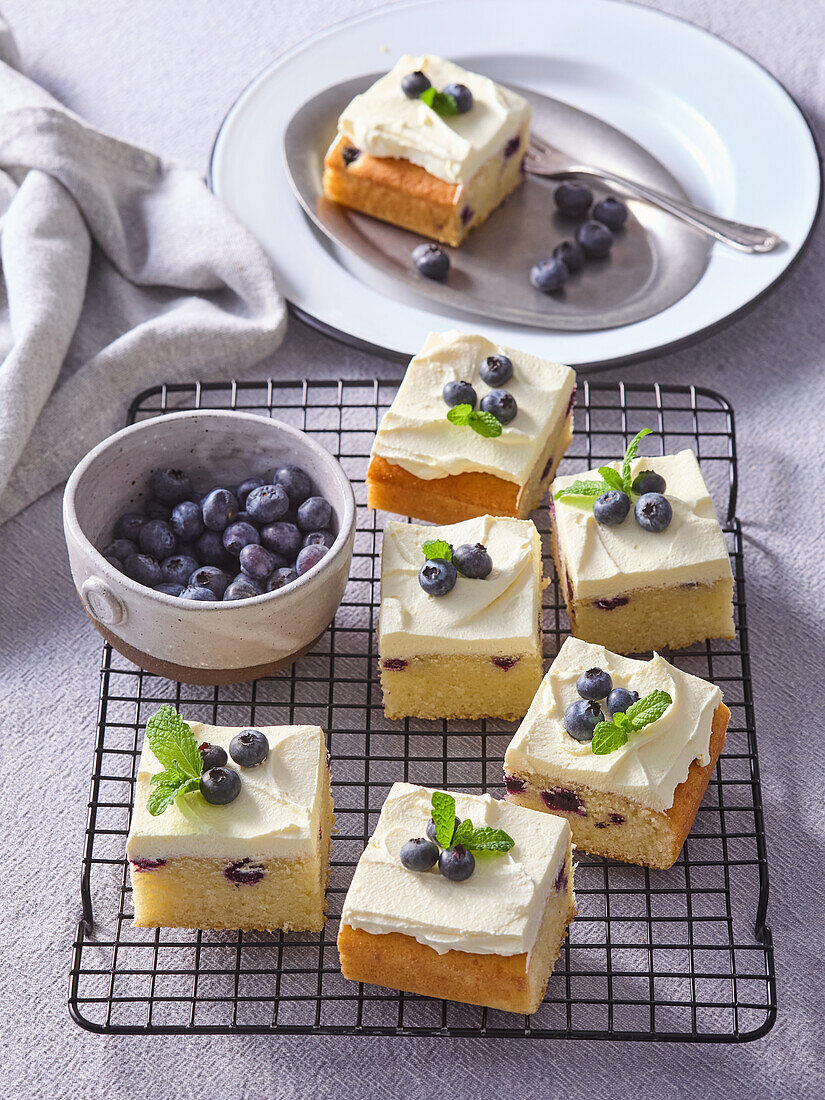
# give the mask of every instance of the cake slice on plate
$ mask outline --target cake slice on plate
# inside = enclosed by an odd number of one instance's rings
[[[344,902],[338,938],[342,972],[345,978],[400,990],[521,1013],[533,1013],[540,1004],[575,909],[570,829],[568,823],[484,796],[440,792],[407,783],[395,783],[385,800],[376,829],[359,861]]]
[[[674,667],[658,654],[647,662],[613,654],[601,646],[568,637],[551,666],[527,714],[506,751],[504,766],[508,798],[517,804],[561,816],[570,822],[575,845],[587,852],[658,869],[668,868],[675,862],[688,835],[723,746],[730,714],[719,687]]]

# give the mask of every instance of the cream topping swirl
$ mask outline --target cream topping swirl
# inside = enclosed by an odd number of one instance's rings
[[[474,471],[487,473],[522,486],[528,481],[551,435],[562,428],[577,378],[571,368],[496,344],[479,335],[454,331],[429,334],[420,352],[411,361],[392,404],[383,417],[371,453],[401,467],[420,479],[428,480]],[[513,361],[514,375],[502,388],[510,392],[518,404],[518,413],[496,438],[484,438],[468,426],[456,426],[446,419],[448,410],[441,393],[447,381],[467,381],[475,388],[479,403],[492,388],[480,379],[480,368],[487,357],[503,353]]]
[[[390,71],[349,103],[339,118],[338,129],[357,148],[373,156],[400,158],[421,166],[432,175],[449,183],[466,184],[484,163],[529,122],[531,109],[524,98],[484,76],[470,72],[452,62],[428,55],[420,57],[404,55]],[[449,83],[463,83],[473,94],[473,107],[464,114],[442,117],[420,99],[408,99],[402,90],[401,83],[404,75],[421,70],[439,92]]]
[[[257,726],[269,740],[270,752],[264,763],[252,768],[239,768],[230,758],[226,766],[239,772],[242,780],[241,793],[232,803],[221,807],[207,803],[199,793],[180,797],[161,815],[153,817],[148,813],[147,802],[152,775],[163,770],[145,739],[140,760],[132,824],[126,846],[129,859],[189,857],[208,858],[298,858],[313,855],[317,849],[324,785],[329,783],[323,730],[316,726]],[[199,744],[205,741],[228,749],[231,739],[245,727],[215,727],[192,721],[191,728]]]
[[[505,772],[522,775],[532,773],[574,781],[604,792],[617,794],[660,812],[672,807],[676,788],[686,779],[693,759],[708,764],[713,715],[723,696],[718,687],[673,666],[657,653],[649,662],[616,655],[603,647],[568,636],[554,661],[505,754]],[[614,686],[638,692],[641,699],[656,689],[666,691],[673,701],[661,718],[631,735],[625,745],[606,755],[594,756],[589,742],[578,742],[564,730],[564,709],[579,698],[575,683],[582,672],[595,666],[610,673]]]
[[[400,863],[400,849],[407,840],[423,836],[430,817],[432,790],[406,783],[394,783],[384,804],[376,829],[360,859],[343,906],[341,923],[374,934],[398,932],[412,937],[442,954],[454,949],[469,953],[506,955],[529,954],[535,942],[550,891],[570,847],[570,828],[566,821],[493,799],[488,795],[477,796],[452,792],[459,818],[471,818],[474,825],[503,829],[514,839],[515,845],[507,854],[477,857],[474,873],[461,884],[449,881],[436,870],[412,873]]]
[[[541,550],[539,533],[532,521],[483,516],[451,525],[432,527],[387,521],[383,537],[380,611],[378,633],[381,658],[454,653],[502,655],[523,655],[540,649],[539,620],[541,601]],[[421,548],[425,541],[442,539],[454,546],[481,543],[487,548],[494,566],[486,579],[469,579],[459,575],[456,585],[447,595],[437,597],[427,594],[419,585],[418,574],[426,559]]]

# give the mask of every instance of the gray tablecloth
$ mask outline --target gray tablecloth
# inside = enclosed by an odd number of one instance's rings
[[[767,1037],[749,1047],[321,1038],[96,1037],[79,1030],[66,1016],[66,981],[69,947],[79,913],[78,882],[98,681],[99,645],[72,590],[60,529],[60,492],[54,491],[0,530],[0,694],[3,732],[0,831],[4,850],[0,904],[5,958],[0,969],[0,1004],[7,1019],[3,1039],[3,1091],[13,1097],[332,1097],[345,1098],[580,1097],[595,1100],[632,1096],[819,1096],[823,1089],[823,743],[820,700],[825,609],[823,512],[819,498],[825,446],[825,248],[821,232],[789,280],[750,316],[696,347],[620,372],[635,379],[693,381],[722,391],[736,408],[741,478],[739,513],[745,525],[753,669],[772,884],[769,918],[775,935],[780,1008],[778,1024]],[[27,70],[56,96],[97,126],[202,169],[222,114],[250,77],[274,55],[335,20],[375,5],[368,0],[314,0],[276,4],[247,0],[205,4],[192,0],[73,0],[70,17],[60,0],[2,0]],[[655,5],[701,23],[747,51],[783,80],[825,138],[825,6],[818,0],[658,0]],[[392,374],[395,368],[333,343],[292,322],[284,345],[260,373],[319,376]]]

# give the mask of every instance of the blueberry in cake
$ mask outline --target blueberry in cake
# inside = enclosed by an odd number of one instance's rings
[[[383,538],[380,609],[378,631],[380,673],[386,717],[465,718],[496,717],[513,720],[524,716],[542,677],[541,597],[543,577],[539,534],[531,521],[485,516],[444,527],[427,527],[391,521],[386,524]]]
[[[571,825],[574,845],[590,853],[660,869],[669,868],[679,856],[723,746],[730,714],[718,687],[674,667],[658,654],[651,661],[632,660],[576,638],[566,639],[507,750],[504,765],[508,798],[517,804],[564,817]]]
[[[724,537],[696,457],[691,450],[653,458],[637,456],[638,443],[649,430],[644,428],[631,443],[622,462],[615,462],[581,475],[556,477],[551,488],[552,550],[573,636],[624,652],[644,652],[663,647],[679,648],[709,638],[734,637],[732,572]]]
[[[136,925],[211,929],[320,930],[324,924],[331,830],[334,822],[328,759],[323,732],[318,726],[220,727],[184,722],[173,707],[164,704],[148,722],[138,772],[133,815],[127,843]]]
[[[484,77],[435,56],[403,56],[392,70],[351,101],[339,117],[337,132],[324,161],[323,189],[326,197],[345,206],[450,245],[458,245],[523,181],[522,162],[529,138],[530,108],[524,98]]]
[[[399,990],[522,1013],[533,1013],[539,1006],[575,909],[569,823],[481,795],[449,794],[406,783],[395,783],[385,801],[374,833],[361,857],[345,899],[338,938],[342,972],[345,978]]]
[[[420,352],[411,360],[397,394],[382,419],[373,444],[367,476],[368,507],[436,523],[452,523],[487,513],[524,519],[536,508],[571,440],[576,378],[574,370],[494,343],[477,334],[452,331],[429,334]]]

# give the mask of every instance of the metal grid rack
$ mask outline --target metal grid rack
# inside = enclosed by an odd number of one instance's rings
[[[337,618],[317,648],[290,671],[249,684],[207,688],[175,684],[137,669],[106,645],[102,657],[98,722],[81,882],[82,913],[72,953],[69,1004],[74,1021],[89,1030],[107,1033],[268,1033],[585,1038],[741,1042],[763,1036],[776,1022],[776,994],[771,932],[766,922],[768,880],[750,676],[741,537],[735,510],[737,481],[733,412],[723,397],[699,387],[584,382],[579,390],[574,439],[564,467],[573,472],[616,457],[639,427],[652,427],[644,449],[695,449],[722,517],[735,577],[736,641],[699,644],[671,655],[674,664],[719,683],[732,713],[726,745],[681,856],[671,870],[659,872],[580,854],[575,885],[579,910],[539,1011],[529,1018],[347,982],[340,974],[335,943],[343,896],[390,785],[398,779],[502,796],[501,761],[516,724],[503,722],[389,721],[383,717],[374,641],[380,564],[380,515],[365,510],[364,474],[374,431],[396,388],[391,382],[270,382],[163,386],[141,394],[132,405],[130,422],[185,408],[246,409],[277,417],[306,430],[339,457],[357,492],[358,524],[351,579]],[[328,732],[338,830],[333,843],[327,924],[321,935],[134,929],[125,849],[142,728],[161,701],[172,701],[191,717],[218,724],[318,723]],[[546,590],[544,620],[547,656],[553,656],[568,630],[556,580]],[[546,536],[546,508],[534,518]]]

